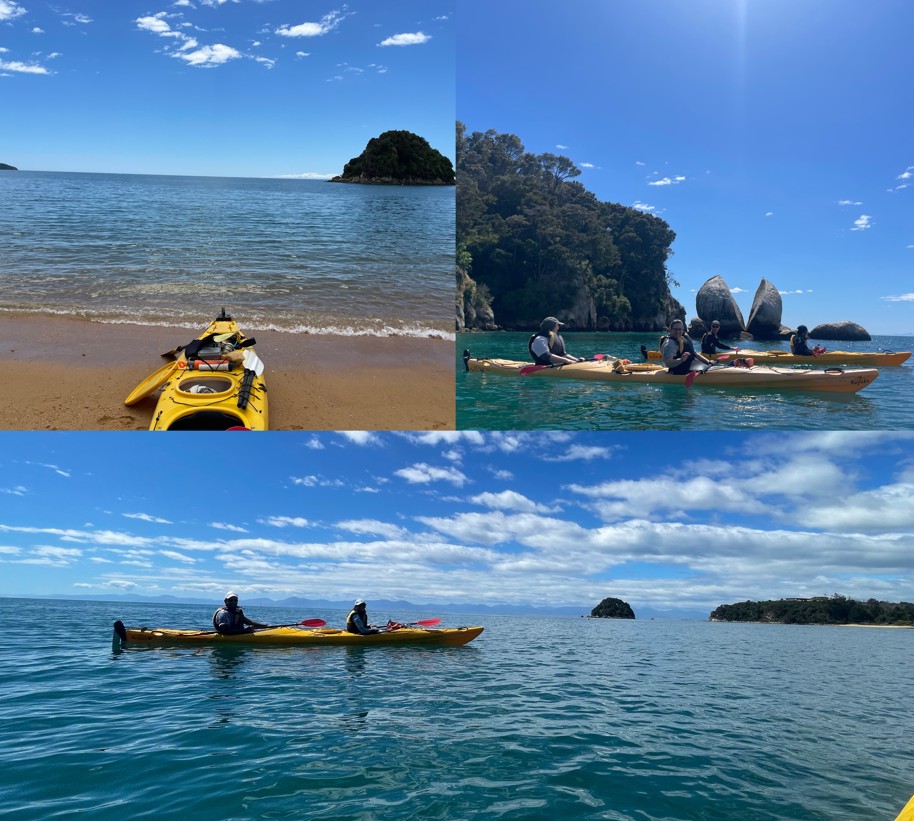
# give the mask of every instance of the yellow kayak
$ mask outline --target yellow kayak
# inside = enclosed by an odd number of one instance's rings
[[[785,350],[758,351],[745,349],[739,349],[738,353],[734,351],[720,351],[707,357],[715,359],[750,358],[757,364],[802,364],[816,366],[840,365],[869,366],[899,366],[911,357],[911,352],[863,352],[827,351],[816,356],[799,356]],[[662,358],[659,351],[653,350],[646,353],[648,360],[652,362],[659,362]]]
[[[895,821],[914,821],[914,796],[911,798],[896,818]]]
[[[309,629],[296,626],[285,626],[257,629],[252,632],[232,635],[219,634],[214,631],[184,630],[161,628],[127,628],[120,622],[115,622],[115,633],[124,647],[173,646],[235,645],[246,646],[367,646],[424,645],[460,646],[468,643],[480,635],[485,628],[478,626],[447,628],[414,628],[408,626],[368,635],[353,634],[343,630],[328,627]]]
[[[267,388],[262,376],[264,367],[252,346],[253,341],[246,338],[232,318],[223,312],[194,340],[182,349],[178,358],[160,368],[141,382],[125,399],[125,404],[132,405],[161,388],[149,430],[226,430],[231,429],[268,430]]]
[[[628,363],[624,360],[609,358],[556,366],[535,366],[528,362],[494,358],[464,357],[467,370],[484,373],[519,376],[523,378],[563,378],[597,380],[615,384],[685,385],[687,379],[691,376],[690,386],[747,389],[793,390],[853,393],[863,389],[878,377],[878,369],[849,369],[831,368],[824,370],[791,369],[759,366],[741,367],[718,365],[694,376],[671,374],[661,365],[649,363]]]

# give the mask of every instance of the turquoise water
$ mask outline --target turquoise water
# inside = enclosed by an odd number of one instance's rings
[[[624,621],[507,617],[447,617],[445,624],[484,623],[487,629],[476,642],[461,648],[225,648],[112,650],[111,624],[200,627],[206,625],[214,607],[66,602],[0,599],[5,623],[3,685],[0,689],[0,816],[16,819],[88,818],[311,819],[399,821],[403,819],[585,819],[705,821],[885,821],[894,817],[914,789],[914,718],[909,705],[912,630],[714,624],[697,621]],[[248,607],[249,615],[278,623],[319,616],[336,625],[345,614]],[[412,614],[371,612],[373,621]]]
[[[34,172],[0,174],[0,310],[72,314],[101,321],[182,324],[196,329],[225,305],[246,330],[273,329],[299,332],[380,335],[453,336],[454,187],[360,186],[321,181]]]
[[[512,430],[517,429],[595,429],[620,430],[669,429],[891,430],[914,428],[914,358],[902,366],[882,368],[877,380],[855,395],[789,391],[750,391],[702,387],[625,385],[552,379],[531,379],[465,372],[461,352],[468,348],[473,356],[526,360],[528,333],[471,333],[457,336],[456,383],[457,428],[464,429]],[[563,334],[569,351],[580,356],[605,353],[641,362],[640,346],[656,347],[658,334],[636,333]],[[832,350],[865,351],[912,351],[914,338],[883,336],[866,343],[824,343]],[[784,344],[753,342],[752,349],[786,348]]]

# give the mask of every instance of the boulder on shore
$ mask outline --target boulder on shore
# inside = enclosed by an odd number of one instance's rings
[[[628,603],[618,598],[604,598],[591,612],[591,617],[596,618],[613,618],[636,619],[634,612]]]
[[[848,321],[819,324],[811,330],[809,336],[813,339],[837,341],[871,341],[871,336],[861,325]]]
[[[696,296],[696,311],[705,326],[709,327],[712,321],[716,319],[721,323],[720,336],[727,338],[737,337],[745,328],[743,317],[730,289],[722,277],[718,275],[711,278],[704,283]]]
[[[755,295],[746,329],[755,339],[778,339],[780,334],[782,311],[782,299],[780,294],[773,284],[763,277]]]

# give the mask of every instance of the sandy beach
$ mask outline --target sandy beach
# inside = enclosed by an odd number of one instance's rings
[[[455,428],[454,373],[454,343],[450,340],[299,335],[241,328],[256,339],[258,356],[265,362],[272,430],[442,430]],[[155,395],[129,408],[122,400],[144,378],[167,361],[159,355],[193,339],[207,324],[201,317],[200,329],[115,325],[62,317],[1,315],[0,320],[0,353],[3,357],[4,400],[0,405],[0,430],[147,430],[157,400]]]

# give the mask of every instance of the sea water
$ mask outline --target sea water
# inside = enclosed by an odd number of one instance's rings
[[[297,332],[453,338],[454,187],[354,185],[302,180],[40,172],[0,173],[0,311],[70,315],[108,322],[183,325],[197,330],[225,307],[247,331],[269,329]]]
[[[458,648],[113,648],[110,628],[117,617],[132,625],[206,628],[214,607],[0,599],[4,625],[0,725],[0,816],[12,819],[320,819],[372,821],[494,819],[602,819],[652,821],[889,821],[914,791],[914,714],[909,707],[913,630],[714,623],[696,621],[445,615],[445,625],[482,623],[487,629],[474,643]],[[250,617],[275,623],[317,616],[339,626],[346,613],[247,607]],[[370,612],[373,620],[421,618],[436,613]]]
[[[459,333],[456,348],[456,392],[457,428],[466,429],[512,430],[517,429],[594,429],[621,430],[670,429],[889,430],[914,428],[914,357],[902,366],[882,367],[876,380],[856,395],[798,391],[750,390],[698,386],[626,384],[565,379],[525,378],[465,371],[461,355],[466,348],[474,356],[531,361],[527,352],[528,333]],[[586,358],[602,352],[641,363],[640,347],[656,348],[658,334],[636,333],[563,333],[569,352]],[[829,349],[874,352],[882,350],[914,351],[913,337],[876,336],[869,342],[824,342]],[[786,344],[751,342],[752,349],[786,349]]]

